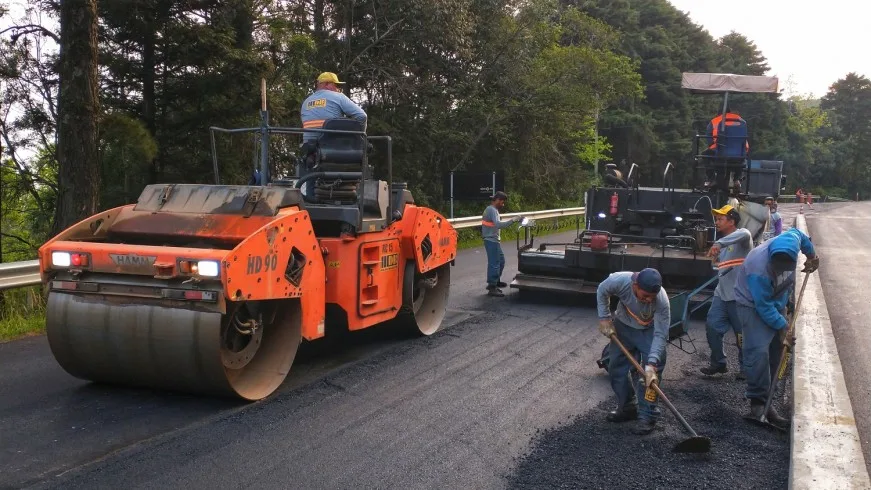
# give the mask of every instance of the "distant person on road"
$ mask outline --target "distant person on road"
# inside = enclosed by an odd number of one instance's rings
[[[598,285],[597,300],[600,332],[608,338],[613,334],[639,362],[645,368],[644,377],[636,383],[630,363],[618,346],[612,341],[609,347],[609,363],[608,370],[612,388],[617,397],[618,407],[606,416],[606,420],[617,423],[638,420],[633,432],[640,435],[649,434],[654,428],[661,414],[656,402],[657,394],[651,388],[653,381],[658,382],[666,362],[666,348],[671,317],[669,300],[658,271],[649,267],[639,272],[615,272]],[[612,316],[610,308],[610,298],[616,296],[619,302]]]
[[[735,292],[738,314],[744,334],[744,370],[747,377],[746,397],[750,402],[750,417],[760,418],[763,413],[771,380],[776,376],[782,342],[793,342],[784,336],[788,325],[786,316],[790,293],[795,284],[796,269],[799,250],[807,257],[803,272],[814,272],[819,266],[819,259],[809,237],[796,228],[791,228],[779,236],[764,242],[749,253],[744,263],[738,270]],[[778,414],[772,405],[766,416],[772,423],[785,427],[789,425],[789,421]]]
[[[796,203],[803,203],[804,192],[802,188],[800,187],[796,190],[795,194],[796,198]]]
[[[724,335],[731,329],[735,334],[738,351],[739,366],[743,364],[742,342],[743,338],[741,326],[737,313],[734,290],[738,267],[743,263],[747,255],[753,247],[753,238],[749,230],[739,227],[741,216],[730,204],[712,211],[717,231],[722,237],[715,242],[708,253],[708,257],[715,257],[718,269],[718,283],[706,318],[706,333],[709,346],[711,350],[709,366],[700,368],[701,372],[707,376],[728,372],[727,361],[723,346]],[[736,376],[737,379],[745,379],[742,368]]]
[[[487,288],[489,296],[503,297],[505,293],[500,289],[508,285],[500,280],[505,266],[505,260],[501,245],[501,237],[500,230],[520,221],[520,216],[504,221],[500,221],[500,212],[503,208],[508,198],[507,194],[498,190],[492,197],[491,203],[485,210],[482,217],[482,234],[488,263],[487,270]]]

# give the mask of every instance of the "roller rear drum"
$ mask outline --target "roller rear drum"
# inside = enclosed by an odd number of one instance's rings
[[[155,388],[192,393],[239,397],[249,400],[261,399],[273,393],[287,377],[301,340],[301,311],[298,299],[240,304],[229,303],[227,314],[143,303],[139,300],[108,300],[98,297],[52,292],[48,298],[46,331],[52,352],[61,366],[73,376],[91,381],[135,387]]]

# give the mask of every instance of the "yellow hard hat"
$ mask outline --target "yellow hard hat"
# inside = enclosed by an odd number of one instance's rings
[[[317,81],[319,83],[326,83],[343,84],[346,82],[340,82],[336,74],[332,72],[323,72],[318,76]]]
[[[712,213],[714,214],[723,215],[728,215],[728,213],[734,209],[733,206],[727,204],[722,207],[718,209],[712,209]]]

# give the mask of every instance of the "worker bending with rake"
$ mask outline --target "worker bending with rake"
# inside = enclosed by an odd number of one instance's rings
[[[598,286],[597,297],[600,332],[611,340],[609,348],[609,372],[612,388],[617,396],[618,408],[607,415],[606,419],[611,422],[639,421],[632,432],[640,435],[649,434],[654,428],[660,414],[657,404],[657,395],[651,386],[662,372],[666,362],[666,346],[671,315],[669,299],[666,292],[662,287],[662,277],[656,269],[647,268],[639,272],[614,272]],[[644,378],[636,383],[634,376],[630,376],[630,361],[615,342],[615,337],[644,368]],[[612,318],[609,299],[615,295],[619,301]]]
[[[737,274],[737,270],[753,247],[752,233],[744,228],[738,228],[740,221],[740,214],[730,204],[712,211],[717,231],[722,237],[713,244],[708,255],[717,258],[718,282],[706,319],[706,334],[711,353],[709,366],[699,369],[702,373],[708,376],[728,372],[727,361],[723,346],[724,335],[731,329],[735,334],[738,351],[739,366],[743,364],[741,323],[738,317],[734,290]],[[735,378],[744,380],[743,367]]]
[[[799,250],[808,257],[802,272],[814,272],[819,266],[819,259],[810,238],[798,229],[792,228],[778,236],[761,244],[749,253],[743,265],[738,269],[735,290],[738,314],[744,334],[744,370],[747,377],[746,397],[750,402],[750,418],[759,419],[764,415],[774,425],[784,427],[789,425],[789,421],[778,414],[772,405],[766,413],[765,407],[771,383],[776,380],[781,344],[793,340],[783,335],[788,324],[785,314],[791,290],[795,283],[795,272]]]

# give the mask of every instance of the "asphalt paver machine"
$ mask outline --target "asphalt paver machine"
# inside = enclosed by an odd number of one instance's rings
[[[747,150],[748,136],[746,124],[727,124],[725,117],[718,129],[716,142],[707,134],[695,134],[693,148],[693,188],[674,188],[674,165],[666,163],[657,187],[639,186],[638,166],[633,163],[627,172],[611,164],[605,166],[604,185],[591,187],[585,194],[585,225],[571,243],[535,243],[535,225],[531,222],[518,237],[518,273],[509,286],[520,291],[543,291],[551,293],[595,294],[598,284],[611,273],[618,271],[638,271],[649,266],[659,270],[671,300],[672,321],[671,338],[679,341],[680,349],[687,334],[689,316],[710,302],[716,283],[717,266],[715,259],[705,255],[717,237],[711,210],[727,204],[733,205],[741,215],[741,226],[751,231],[756,242],[762,241],[769,226],[769,211],[764,202],[766,197],[777,198],[782,186],[782,161],[751,161]],[[683,73],[682,87],[693,93],[722,94],[724,110],[730,93],[777,93],[778,79],[771,77],[700,73]]]

